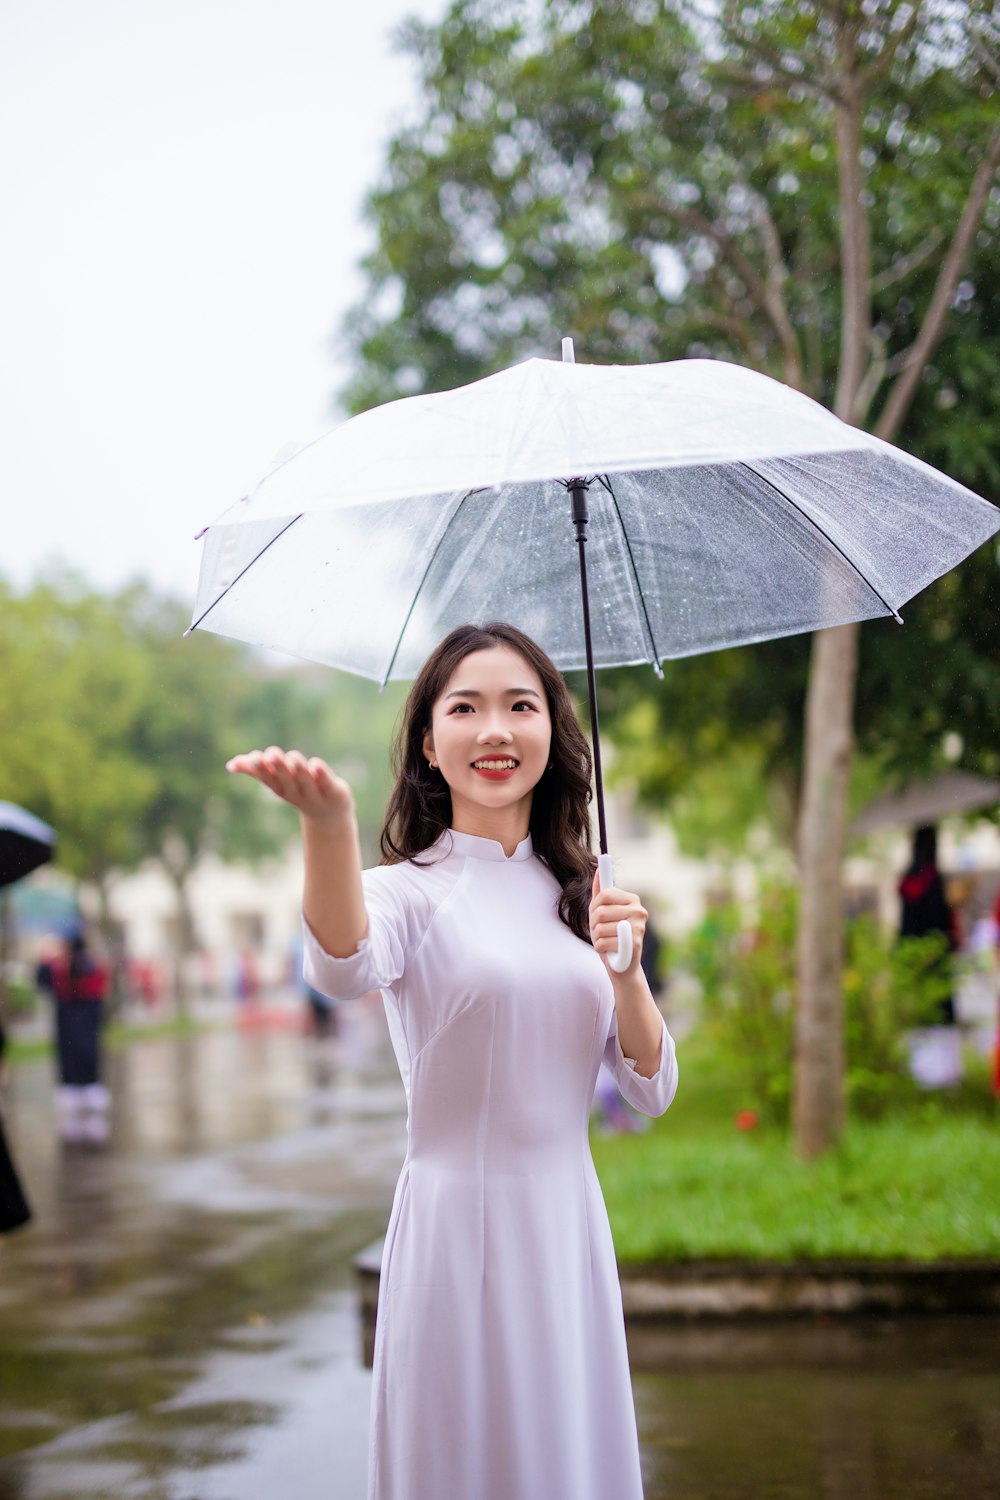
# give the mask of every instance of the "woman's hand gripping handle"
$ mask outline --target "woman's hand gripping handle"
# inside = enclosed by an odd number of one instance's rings
[[[617,939],[617,948],[613,951],[605,951],[603,955],[609,967],[617,974],[624,974],[632,964],[634,947],[631,920],[623,918],[616,923]],[[597,883],[599,891],[614,889],[614,879],[612,858],[610,854],[601,854],[598,858]],[[601,942],[595,939],[595,945],[601,952]],[[590,919],[594,926],[594,908]]]

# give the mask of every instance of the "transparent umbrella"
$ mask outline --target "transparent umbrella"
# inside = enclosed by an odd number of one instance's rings
[[[868,804],[853,821],[851,833],[861,835],[893,827],[915,827],[936,823],[942,818],[961,815],[996,807],[1000,800],[1000,780],[958,770],[950,770],[925,778],[913,778],[899,791],[884,793]]]
[[[535,637],[561,669],[588,667],[601,853],[607,853],[593,667],[661,661],[899,612],[900,606],[1000,529],[1000,510],[940,473],[837,418],[812,400],[760,374],[719,361],[687,360],[644,366],[577,365],[564,341],[564,362],[533,359],[453,391],[398,400],[353,418],[287,460],[203,533],[204,551],[192,625],[380,680],[412,678],[438,640],[458,623],[505,619]]]

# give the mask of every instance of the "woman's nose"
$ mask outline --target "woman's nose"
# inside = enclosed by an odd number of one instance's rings
[[[485,744],[495,744],[510,743],[513,737],[509,729],[498,725],[485,724],[480,730],[477,736],[479,742]]]

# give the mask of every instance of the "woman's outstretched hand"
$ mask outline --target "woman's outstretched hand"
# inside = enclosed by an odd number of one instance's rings
[[[632,961],[624,973],[629,975],[635,972],[639,967],[648,914],[636,894],[626,892],[614,886],[599,890],[599,875],[595,872],[592,897],[589,913],[590,930],[594,948],[604,957],[618,950],[618,922],[627,921],[632,929],[633,947]],[[616,976],[612,970],[612,978],[625,976]]]
[[[225,764],[229,772],[251,776],[298,811],[302,818],[333,827],[347,826],[354,819],[354,798],[350,787],[345,780],[335,775],[325,761],[317,757],[307,758],[295,750],[286,752],[275,745],[263,751],[253,751],[235,756]]]

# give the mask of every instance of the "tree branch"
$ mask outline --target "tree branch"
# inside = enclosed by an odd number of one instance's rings
[[[854,69],[853,41],[844,35],[840,40],[843,71],[841,82],[842,97],[835,110],[835,128],[838,162],[842,298],[840,355],[834,405],[835,413],[845,421],[854,422],[856,399],[864,377],[870,342],[871,322],[870,269],[870,225],[864,198],[865,179],[861,159],[862,131],[862,98]]]
[[[865,419],[877,392],[887,375],[889,362],[887,357],[885,341],[873,331],[871,341],[871,352],[868,367],[856,394],[855,401],[856,419],[859,425],[864,425]]]
[[[890,441],[899,430],[911,404],[930,357],[943,334],[953,295],[981,221],[1000,162],[1000,127],[996,127],[987,143],[987,149],[974,178],[935,286],[926,314],[917,336],[906,355],[904,366],[894,383],[875,429],[876,435]]]
[[[1000,63],[997,59],[997,50],[992,49],[980,34],[980,29],[971,21],[966,28],[973,49],[979,61],[992,76],[995,81],[1000,82]],[[982,29],[1000,33],[1000,29],[986,17]],[[990,39],[995,42],[1000,40],[1000,35]]]
[[[705,329],[711,329],[729,336],[732,341],[754,365],[759,364],[759,352],[755,347],[745,320],[736,315],[719,312],[711,312],[707,311],[692,315],[686,325],[693,332]]]
[[[760,274],[732,238],[708,217],[696,210],[671,203],[667,200],[656,198],[652,210],[703,235],[714,243],[722,256],[745,284],[748,292],[770,324],[784,354],[786,382],[801,389],[802,374],[801,351],[786,311],[779,286],[775,289]]]
[[[913,37],[925,7],[921,0],[913,5],[909,20],[892,35],[877,57],[868,67],[861,70],[862,85],[866,88],[882,79],[894,61],[902,45]]]
[[[752,69],[733,63],[721,62],[715,65],[714,71],[721,77],[731,82],[745,86],[748,90],[759,93],[776,84],[785,92],[792,87],[800,89],[805,93],[829,103],[833,102],[834,92],[823,79],[802,75],[783,69],[762,54],[761,60],[771,73],[772,77],[764,77]],[[746,47],[746,41],[740,43]]]
[[[770,47],[758,37],[749,34],[742,21],[739,6],[726,6],[720,20],[720,33],[724,42],[728,42],[731,53],[737,55],[741,52],[763,65],[773,75],[771,79],[763,79],[750,68],[741,68],[739,64],[720,63],[718,71],[726,76],[761,89],[774,80],[788,87],[800,88],[813,95],[833,100],[837,80],[822,74],[818,59],[798,70],[787,65],[782,49]]]
[[[891,264],[883,271],[871,279],[871,291],[876,294],[886,290],[909,275],[931,258],[944,239],[944,232],[935,227],[917,247]]]
[[[789,314],[784,290],[789,277],[788,269],[779,235],[765,198],[744,185],[753,205],[768,268],[767,289],[769,314],[782,347],[787,382],[800,390],[804,389],[803,361],[801,347]]]

